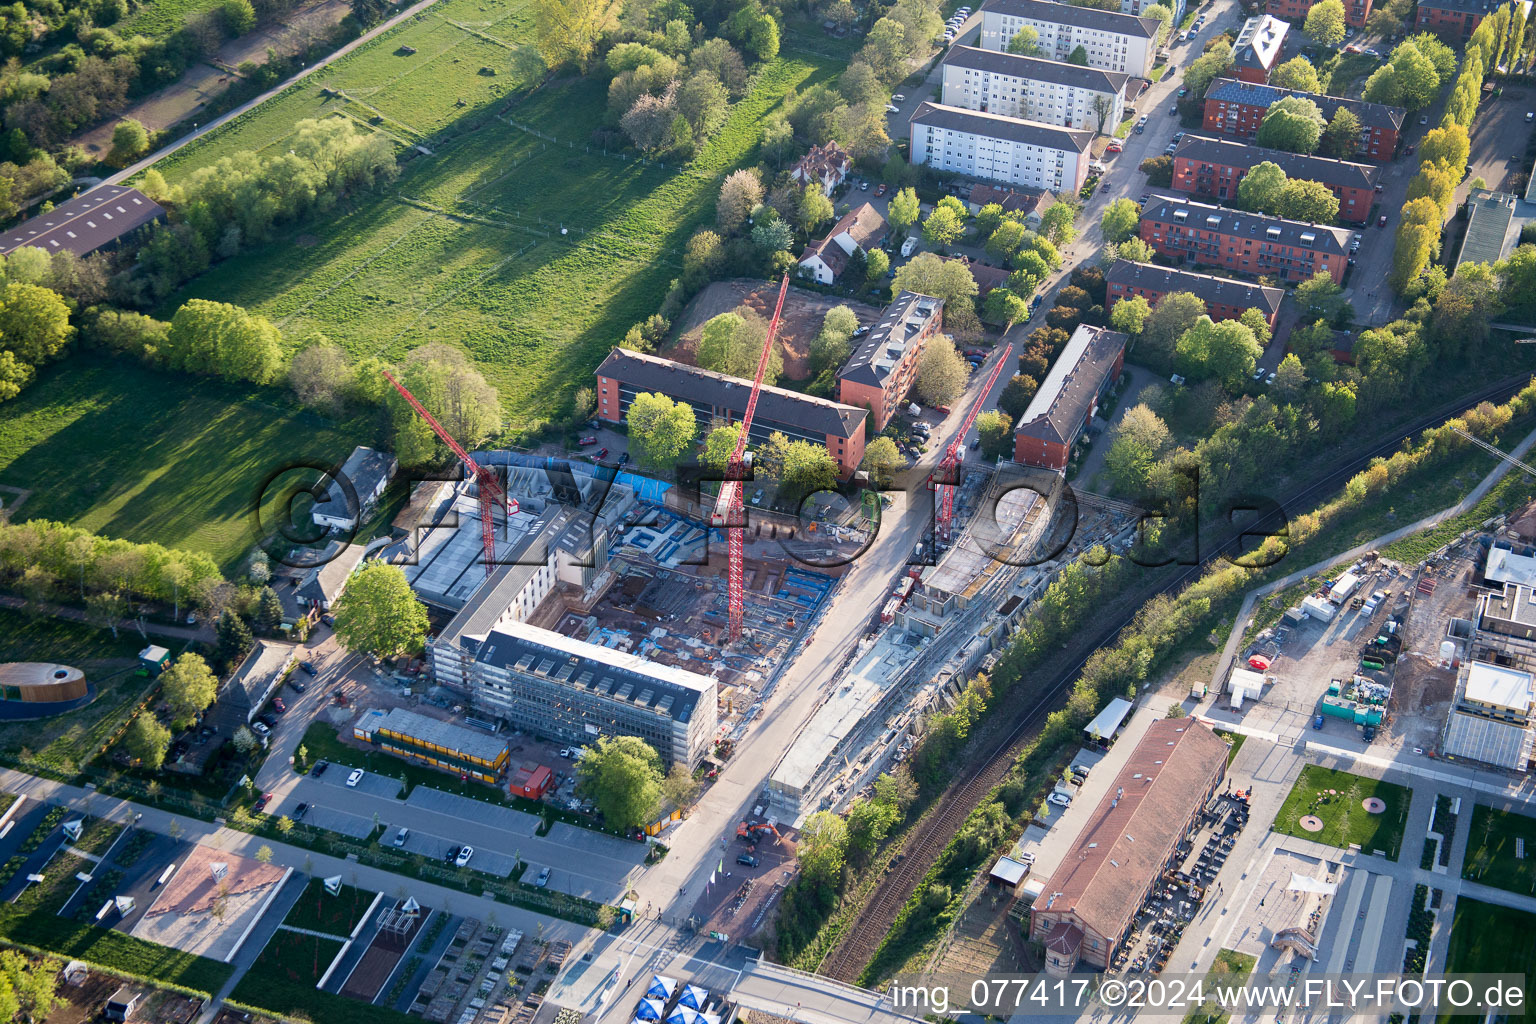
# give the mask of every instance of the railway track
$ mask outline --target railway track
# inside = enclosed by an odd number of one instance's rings
[[[1075,649],[1081,653],[1070,666],[1053,677],[1049,686],[989,753],[965,769],[921,827],[910,830],[893,864],[872,898],[818,968],[820,973],[841,981],[855,982],[889,933],[898,914],[971,811],[1005,778],[1024,742],[1068,690],[1091,655],[1114,639],[1150,597],[1183,588],[1242,539],[1240,530],[1203,552],[1200,562],[1186,566],[1165,580],[1147,587],[1124,616]],[[1306,486],[1290,493],[1281,504],[1288,514],[1311,507],[1318,495],[1338,489],[1372,460],[1391,453],[1416,434],[1484,401],[1505,400],[1532,380],[1530,374],[1506,378],[1427,413],[1364,453],[1358,454]],[[1246,530],[1261,525],[1248,522]]]

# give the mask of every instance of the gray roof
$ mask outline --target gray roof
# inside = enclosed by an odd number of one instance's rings
[[[1494,263],[1509,256],[1517,247],[1523,226],[1536,218],[1536,204],[1509,193],[1474,188],[1465,202],[1468,216],[1462,247],[1458,256],[1457,266],[1470,262]]]
[[[1337,109],[1348,109],[1358,118],[1363,126],[1397,130],[1401,128],[1406,116],[1405,108],[1343,97],[1337,97],[1228,78],[1214,80],[1206,94],[1206,102],[1216,101],[1268,108],[1282,98],[1293,97],[1309,99],[1316,103],[1325,119],[1331,120]]]
[[[610,698],[653,709],[683,723],[689,721],[701,697],[713,700],[714,678],[649,661],[637,655],[579,641],[562,634],[516,622],[494,631],[482,639],[465,636],[459,642],[474,654],[475,663],[544,677],[571,687],[602,693]]]
[[[1247,19],[1241,29],[1234,45],[1233,59],[1236,65],[1261,68],[1267,71],[1277,63],[1289,25],[1285,22],[1266,14],[1261,14]]]
[[[346,582],[363,561],[368,549],[364,544],[351,543],[339,548],[321,564],[310,568],[303,577],[296,594],[312,603],[328,607],[335,602],[344,590]],[[326,550],[330,553],[329,544]]]
[[[956,45],[950,48],[942,63],[946,66],[965,68],[1024,79],[1058,84],[1086,90],[1114,93],[1121,92],[1131,76],[1125,73],[1108,71],[1056,61],[967,46]]]
[[[0,235],[0,254],[8,254],[21,246],[33,246],[51,253],[65,250],[81,255],[86,255],[165,215],[164,209],[137,189],[116,185],[103,185],[55,207],[52,211],[29,218]]]
[[[443,748],[451,754],[468,755],[492,762],[507,752],[507,742],[502,738],[473,729],[457,725],[401,708],[394,708],[379,718],[380,712],[369,710],[358,723],[367,722],[371,729],[383,728],[404,736],[434,744]]]
[[[974,111],[925,101],[915,110],[910,124],[919,124],[992,138],[1006,139],[1018,143],[1078,153],[1087,151],[1094,134],[1091,130],[1077,130],[1031,121]]]
[[[1117,260],[1106,276],[1107,283],[1139,287],[1164,293],[1175,292],[1190,292],[1209,304],[1216,303],[1237,307],[1256,308],[1269,319],[1277,313],[1284,295],[1283,289],[1133,261]]]
[[[1348,249],[1351,233],[1348,229],[1284,219],[1267,215],[1233,210],[1184,198],[1155,196],[1143,206],[1142,219],[1184,224],[1189,227],[1235,235],[1243,235],[1272,242],[1311,249],[1318,252],[1343,255]],[[1187,216],[1181,222],[1175,215],[1182,210]],[[1313,236],[1311,241],[1303,241],[1304,234]]]
[[[1249,168],[1263,161],[1273,162],[1284,170],[1287,177],[1315,181],[1332,186],[1371,189],[1380,177],[1380,170],[1378,166],[1260,147],[1245,142],[1187,134],[1175,151],[1175,159],[1187,159],[1236,167]]]
[[[899,363],[909,343],[918,336],[932,318],[942,315],[944,300],[904,290],[882,312],[878,323],[862,338],[839,374],[840,379],[882,388],[890,370]]]
[[[751,382],[660,357],[615,347],[596,371],[598,375],[620,381],[641,391],[660,392],[676,399],[742,414],[750,394]],[[861,428],[866,414],[864,410],[823,399],[765,385],[761,390],[754,420],[754,430],[759,421],[773,421],[832,436],[851,437]]]
[[[1087,412],[1115,361],[1124,350],[1128,338],[1126,334],[1084,324],[1077,327],[1021,418],[1014,434],[1034,437],[1069,445],[1075,441],[1086,417]]]
[[[244,710],[253,709],[263,701],[276,685],[282,674],[296,657],[297,645],[260,638],[219,692],[218,700],[226,705]]]
[[[351,453],[342,465],[339,474],[333,477],[316,509],[321,513],[334,515],[339,518],[345,515],[356,517],[361,513],[358,503],[364,495],[371,496],[394,475],[397,465],[395,455],[359,445]],[[343,478],[353,485],[350,495],[342,483]]]
[[[1154,39],[1160,28],[1159,20],[1088,7],[1083,7],[1046,0],[986,0],[980,8],[982,13],[990,12],[1044,22],[1064,24],[1096,30]]]

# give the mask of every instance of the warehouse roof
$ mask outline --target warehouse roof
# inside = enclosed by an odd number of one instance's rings
[[[1076,438],[1090,407],[1106,377],[1123,351],[1128,339],[1126,334],[1084,324],[1077,327],[1026,410],[1015,433],[1070,445]]]
[[[1228,745],[1206,726],[1187,718],[1154,721],[1131,755],[1035,903],[1035,911],[1069,912],[1100,936],[1119,936],[1137,911],[1141,897],[1168,860],[1189,822],[1202,809],[1210,787],[1225,767]]]
[[[1269,320],[1277,313],[1284,295],[1283,289],[1133,261],[1117,260],[1105,278],[1110,285],[1120,284],[1126,287],[1139,287],[1165,294],[1171,292],[1190,292],[1209,304],[1216,303],[1237,307],[1256,308]]]
[[[1259,147],[1245,142],[1188,134],[1180,143],[1175,153],[1175,160],[1195,160],[1213,164],[1247,168],[1264,161],[1273,162],[1286,172],[1287,177],[1316,181],[1331,186],[1371,189],[1380,177],[1380,170],[1377,166]]]
[[[750,382],[695,366],[627,349],[614,348],[597,370],[597,375],[620,381],[641,391],[658,392],[698,405],[743,414],[752,386]],[[807,430],[845,438],[854,436],[863,423],[867,411],[835,402],[765,385],[761,388],[755,420],[766,420],[795,425]]]
[[[879,320],[862,339],[839,374],[839,379],[881,387],[892,370],[901,363],[909,346],[916,343],[931,320],[942,315],[943,299],[903,290],[882,312]]]
[[[1148,39],[1154,39],[1162,26],[1159,20],[1089,7],[1083,7],[1046,0],[986,0],[981,7],[981,13],[993,12],[1002,15],[1043,22],[1063,24],[1094,30],[1142,37]]]
[[[370,711],[359,722],[359,726],[366,722],[369,732],[384,729],[409,738],[437,745],[450,753],[472,756],[493,763],[507,752],[507,742],[502,738],[396,707],[380,718],[368,719],[378,712]]]
[[[982,71],[989,73],[1068,86],[1093,91],[1117,93],[1123,90],[1131,75],[1062,62],[961,45],[950,47],[942,62],[945,66]]]
[[[1464,693],[1465,699],[1504,708],[1511,708],[1522,714],[1527,714],[1533,701],[1533,680],[1531,674],[1491,664],[1475,661],[1470,664]]]
[[[1233,210],[1180,197],[1153,196],[1142,208],[1142,220],[1185,225],[1192,229],[1210,230],[1226,234],[1252,237],[1274,243],[1301,247],[1324,253],[1345,254],[1352,232],[1344,228],[1313,224],[1260,214]]]
[[[1267,108],[1280,99],[1291,97],[1309,99],[1316,103],[1325,119],[1331,120],[1335,112],[1340,108],[1350,110],[1365,127],[1400,129],[1406,116],[1405,108],[1349,98],[1330,96],[1261,83],[1256,83],[1221,77],[1213,82],[1206,92],[1206,100]]]
[[[52,210],[23,221],[0,236],[0,254],[7,255],[17,248],[27,246],[40,248],[50,253],[64,251],[85,255],[115,242],[132,231],[165,215],[164,209],[137,189],[116,185],[103,185],[57,206]]]
[[[973,111],[931,102],[923,102],[914,113],[910,123],[992,138],[1003,139],[1023,144],[1078,153],[1086,152],[1095,133],[1088,130],[1078,130],[1037,122]]]

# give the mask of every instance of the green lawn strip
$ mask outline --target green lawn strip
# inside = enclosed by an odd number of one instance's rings
[[[47,913],[17,914],[7,907],[0,915],[0,938],[44,950],[66,958],[79,958],[146,979],[155,979],[202,993],[216,993],[228,979],[233,969],[230,965],[134,938],[122,932],[81,923]]]
[[[82,829],[80,839],[67,845],[83,852],[102,856],[125,827],[104,818],[86,818]]]
[[[1396,861],[1401,845],[1404,825],[1412,791],[1405,787],[1314,765],[1307,764],[1277,815],[1272,828],[1278,832],[1342,848],[1357,844],[1366,854],[1380,849]],[[1370,814],[1362,807],[1362,800],[1375,796],[1385,802],[1386,810],[1380,814]],[[1300,826],[1300,819],[1307,815],[1317,816],[1324,823],[1321,832],[1310,832]],[[1337,790],[1336,795],[1328,795],[1327,790]]]
[[[1248,736],[1243,733],[1220,732],[1216,733],[1229,743],[1229,751],[1227,759],[1229,767]]]
[[[1510,973],[1530,975],[1532,964],[1536,964],[1536,914],[1482,902],[1463,895],[1456,899],[1445,973]],[[1527,1000],[1524,1017],[1527,1022],[1536,1021],[1536,1008]],[[1459,1020],[1482,1019],[1480,1013],[1476,1018],[1463,1014]],[[1441,1022],[1453,1019],[1453,1015],[1440,1015]]]
[[[369,440],[369,430],[361,423],[337,425],[313,413],[290,407],[284,392],[236,386],[209,378],[157,371],[137,363],[81,352],[40,372],[38,381],[6,406],[6,415],[0,418],[0,483],[32,489],[19,517],[63,521],[108,536],[209,552],[231,572],[257,538],[256,504],[268,477],[298,460],[311,459],[325,466],[343,460],[354,445]],[[313,480],[313,470],[288,473],[282,479],[292,487]]]
[[[402,1024],[419,1019],[357,1000],[320,991],[315,987],[344,943],[279,929],[273,936],[231,994],[235,1001],[284,1015],[303,1014],[318,1022],[346,1024]]]
[[[1207,992],[1214,986],[1234,986],[1242,983],[1252,972],[1257,962],[1257,957],[1223,947],[1218,952],[1204,981]],[[1202,1005],[1192,1010],[1183,1017],[1184,1024],[1220,1024],[1230,1019],[1230,1011],[1221,1007],[1213,999],[1207,999]]]
[[[45,880],[41,882],[30,882],[13,903],[18,912],[25,914],[57,915],[69,898],[82,883],[75,875],[82,872],[89,874],[95,866],[92,861],[60,851],[40,872]]]
[[[343,937],[349,936],[377,896],[375,892],[344,884],[335,896],[325,890],[323,881],[317,878],[310,880],[303,893],[283,920],[286,925]]]
[[[1536,895],[1536,817],[1496,809],[1480,804],[1473,809],[1468,835],[1468,848],[1461,877],[1486,885],[1525,895]],[[1524,840],[1524,859],[1515,859],[1516,839]]]
[[[135,5],[133,10],[119,22],[108,27],[125,39],[138,35],[157,37],[169,36],[184,26],[188,17],[219,6],[220,0],[150,0],[145,3]]]
[[[45,616],[34,616],[13,608],[0,608],[0,661],[45,661],[78,666],[83,662],[134,658],[145,642],[137,633],[121,632],[115,640],[109,631],[82,623]],[[5,423],[0,421],[0,437],[5,433]]]

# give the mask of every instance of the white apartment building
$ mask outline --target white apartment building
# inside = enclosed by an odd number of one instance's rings
[[[1122,119],[1125,105],[1125,89],[1129,74],[965,46],[953,46],[942,62],[942,101],[947,106],[1096,132],[1112,132]]]
[[[1035,29],[1044,58],[1065,62],[1078,45],[1087,52],[1088,66],[1150,79],[1160,23],[1155,19],[1043,0],[986,0],[981,7],[982,23],[980,45],[987,50],[1004,51],[1020,28],[1027,26]]]
[[[913,164],[923,164],[977,178],[1076,195],[1086,178],[1092,132],[926,102],[920,105],[910,121],[910,159]]]

